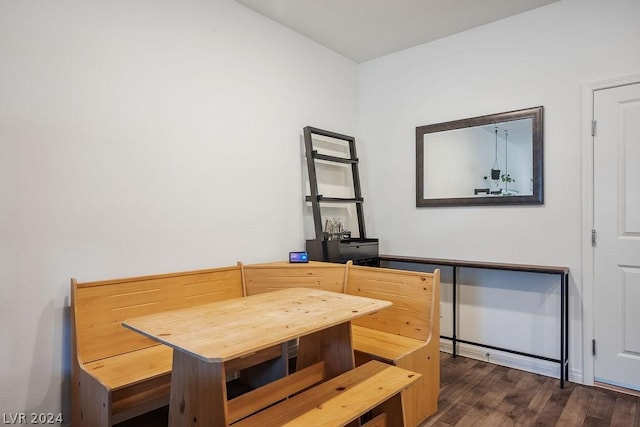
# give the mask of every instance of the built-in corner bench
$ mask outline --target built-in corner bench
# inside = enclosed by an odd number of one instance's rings
[[[308,287],[393,301],[392,307],[353,321],[352,334],[358,368],[340,376],[335,381],[356,381],[362,386],[345,388],[339,384],[340,398],[358,402],[365,394],[357,390],[370,390],[371,384],[381,381],[391,387],[382,387],[374,400],[356,407],[346,407],[340,410],[340,420],[329,421],[328,425],[343,425],[343,421],[378,407],[368,426],[383,425],[383,418],[388,415],[387,425],[397,425],[390,420],[401,418],[406,426],[416,426],[427,417],[436,412],[439,388],[439,270],[432,274],[339,264],[313,262],[308,264],[281,263],[233,266],[205,270],[82,283],[71,280],[72,344],[72,422],[74,426],[109,426],[168,403],[172,365],[172,349],[121,326],[124,320],[153,313],[231,299],[288,287]],[[330,404],[326,399],[334,384],[326,381],[280,405],[240,422],[247,423],[290,415],[293,407],[313,416],[317,408],[309,403],[318,399],[322,406]],[[275,388],[286,374],[287,354],[283,345],[259,351],[231,366],[229,376],[245,369],[266,366],[271,378],[263,378],[264,384],[271,381]],[[231,406],[238,415],[230,418],[240,420],[243,413],[256,404],[240,405],[241,399]],[[402,391],[402,401],[392,397]]]
[[[568,380],[569,316],[569,293],[568,289],[569,273],[569,268],[564,266],[527,265],[522,264],[496,263],[448,259],[413,257],[390,255],[380,255],[379,260],[381,266],[404,268],[414,264],[430,265],[435,267],[452,267],[452,337],[442,336],[441,338],[452,340],[452,348],[453,356],[457,356],[457,343],[463,343],[525,356],[557,363],[560,365],[560,387],[564,389],[564,382]],[[457,281],[458,271],[462,268],[485,269],[556,275],[559,279],[560,291],[560,305],[559,309],[560,315],[560,351],[559,358],[551,358],[543,356],[461,339],[457,337],[457,322],[458,318],[457,305],[457,295],[458,285]]]
[[[352,336],[357,366],[371,360],[378,360],[422,374],[422,378],[407,391],[405,414],[408,426],[416,426],[437,411],[440,381],[439,350],[439,300],[440,278],[439,270],[429,273],[354,265],[350,262],[343,264],[312,262],[306,264],[273,263],[244,266],[243,272],[247,295],[271,291],[288,287],[302,286],[391,301],[392,306],[373,315],[352,320]]]

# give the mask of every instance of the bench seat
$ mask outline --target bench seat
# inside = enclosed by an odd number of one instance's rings
[[[372,361],[322,383],[295,396],[233,424],[233,427],[257,427],[283,425],[294,427],[322,426],[331,427],[345,426],[372,410],[376,422],[386,417],[386,424],[390,426],[405,426],[403,419],[402,402],[403,391],[415,381],[419,379],[420,375],[382,362]]]
[[[87,372],[98,379],[102,383],[114,391],[149,379],[165,375],[170,374],[172,367],[172,349],[164,345],[156,345],[150,347],[114,356],[108,358],[87,363],[84,366]]]
[[[352,327],[352,335],[354,351],[374,355],[378,358],[395,364],[409,355],[426,346],[424,341],[370,328],[354,325]]]

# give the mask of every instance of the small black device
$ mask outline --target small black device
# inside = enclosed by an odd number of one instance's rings
[[[292,263],[308,263],[309,259],[307,252],[289,252],[289,262]]]

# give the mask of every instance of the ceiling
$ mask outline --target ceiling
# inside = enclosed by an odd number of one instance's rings
[[[253,10],[359,63],[444,37],[558,1],[553,0],[351,0],[235,0]]]

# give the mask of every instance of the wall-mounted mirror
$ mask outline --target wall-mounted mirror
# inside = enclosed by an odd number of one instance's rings
[[[417,127],[416,132],[416,207],[489,205],[543,204],[543,106],[530,108]]]

